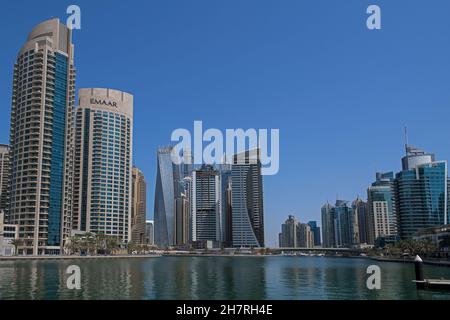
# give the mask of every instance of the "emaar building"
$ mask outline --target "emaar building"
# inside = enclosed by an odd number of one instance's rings
[[[131,240],[132,178],[133,109],[133,95],[118,90],[99,88],[79,89],[79,105],[76,110],[75,125],[75,155],[73,229],[77,230],[116,236],[122,241],[126,242]]]
[[[75,80],[74,57],[74,49],[71,38],[71,31],[56,18],[41,23],[32,30],[18,54],[14,67],[10,137],[11,180],[10,197],[10,209],[8,213],[8,221],[19,226],[18,234],[21,244],[18,248],[18,254],[38,255],[60,253],[71,230],[73,154],[72,125]]]

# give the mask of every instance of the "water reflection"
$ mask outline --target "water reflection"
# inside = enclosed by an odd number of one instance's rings
[[[261,299],[450,299],[450,293],[418,292],[411,281],[414,277],[413,265],[390,263],[378,263],[382,273],[382,290],[368,290],[366,286],[367,275],[366,270],[369,264],[378,264],[371,260],[315,257],[161,257],[162,258],[77,260],[63,261],[10,261],[0,262],[0,299],[250,299],[254,300]],[[67,277],[66,268],[73,264],[80,266],[82,275],[81,290],[69,290],[66,286]],[[450,268],[427,267],[426,272],[427,276],[437,278],[443,277],[450,278]]]

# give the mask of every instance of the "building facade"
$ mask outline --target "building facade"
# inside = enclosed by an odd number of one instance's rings
[[[335,220],[335,242],[337,247],[349,247],[359,243],[359,232],[358,227],[357,218],[353,209],[348,201],[342,200],[337,200],[334,208]]]
[[[336,247],[335,236],[335,215],[333,206],[327,202],[327,203],[323,205],[321,209],[322,229],[323,247],[327,248],[331,248]]]
[[[172,145],[167,147],[159,148],[157,152],[157,170],[155,191],[154,212],[155,244],[161,248],[164,248],[175,245],[175,191],[174,168],[171,155],[173,149]]]
[[[296,218],[292,215],[289,215],[287,220],[285,222],[281,227],[280,240],[279,246],[282,248],[295,248],[298,246],[298,242],[297,238],[298,232],[297,230],[298,226],[298,222]]]
[[[9,145],[0,144],[0,211],[3,211],[5,215],[5,219],[7,220],[9,208],[10,176],[11,170],[10,172]]]
[[[309,225],[305,223],[299,223],[297,226],[297,241],[298,247],[303,248],[313,248],[314,246],[314,235],[311,229],[310,225]]]
[[[150,245],[154,245],[155,244],[154,239],[154,221],[152,220],[147,220],[146,223],[146,244]]]
[[[146,183],[144,175],[142,171],[136,167],[132,167],[132,196],[131,219],[131,242],[139,244],[145,244],[146,242]]]
[[[448,224],[449,201],[448,178],[448,172],[447,161],[436,161],[434,155],[417,148],[406,146],[406,155],[402,159],[402,171],[396,174],[394,182],[395,194],[395,206],[398,219],[399,232],[402,239],[410,239],[421,229],[437,227]]]
[[[313,231],[314,246],[321,246],[321,232],[320,228],[317,223],[317,221],[309,221],[308,224],[310,226],[311,230],[312,233]]]
[[[376,180],[367,190],[369,217],[369,225],[368,244],[374,244],[376,239],[380,237],[395,236],[398,234],[397,221],[397,217],[394,204],[394,176],[392,172],[386,173],[376,173]]]
[[[261,172],[261,164],[260,160],[259,149],[247,151],[233,156],[233,163],[231,171],[232,197],[232,243],[233,247],[264,247],[264,219],[263,196],[263,184]]]
[[[114,236],[123,242],[131,241],[132,179],[132,152],[133,130],[133,95],[118,90],[99,88],[79,89],[79,105],[76,110],[75,123],[75,156],[73,229]]]
[[[192,172],[192,224],[193,228],[192,233],[192,242],[204,241],[208,241],[222,242],[222,223],[221,184],[219,172],[209,165],[203,165],[201,168]]]
[[[367,203],[362,200],[358,198],[352,203],[352,207],[354,211],[354,214],[358,222],[358,225],[359,243],[364,244],[370,244],[370,223],[367,206],[368,207]]]
[[[11,181],[10,194],[10,207],[7,219],[13,224],[19,225],[19,237],[22,241],[18,249],[19,254],[37,255],[46,254],[59,254],[70,234],[71,228],[73,162],[73,128],[72,123],[75,87],[74,53],[70,30],[57,19],[51,19],[36,26],[30,33],[26,42],[19,51],[14,67],[10,139]]]

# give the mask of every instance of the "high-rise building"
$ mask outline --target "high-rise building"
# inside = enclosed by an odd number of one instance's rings
[[[310,225],[303,223],[298,223],[297,228],[297,243],[298,247],[305,248],[313,248],[314,246],[314,236],[312,231]]]
[[[331,248],[336,247],[335,236],[335,220],[334,207],[327,202],[327,203],[323,205],[321,209],[322,229],[323,247],[327,248]]]
[[[71,41],[71,31],[56,18],[41,23],[32,30],[18,54],[14,67],[10,137],[11,178],[9,222],[19,225],[19,238],[23,240],[18,248],[18,254],[59,254],[71,232],[73,157],[73,130],[72,123],[74,100],[75,77],[73,45]]]
[[[221,220],[222,228],[222,237],[221,241],[224,247],[232,247],[232,207],[231,203],[232,199],[232,194],[231,165],[227,164],[216,165],[219,172],[221,185],[221,198],[222,222]]]
[[[358,226],[359,242],[365,244],[369,244],[369,243],[373,244],[373,242],[370,242],[370,222],[367,207],[367,203],[362,200],[358,197],[352,204],[353,211],[356,218],[358,222]]]
[[[282,248],[294,248],[298,247],[298,241],[297,237],[298,233],[298,222],[296,218],[292,215],[289,215],[287,220],[285,222],[281,227],[280,240],[279,246]]]
[[[79,105],[76,110],[75,125],[75,156],[73,229],[78,230],[117,236],[120,241],[127,242],[131,240],[132,173],[133,106],[133,95],[118,90],[98,88],[79,89]]]
[[[146,223],[146,244],[150,245],[154,245],[154,221],[152,220],[147,220]]]
[[[172,145],[164,148],[159,148],[157,152],[157,170],[155,192],[154,212],[155,244],[161,248],[175,245],[175,190],[174,167],[171,154],[173,149]]]
[[[147,241],[145,239],[146,231],[146,183],[145,178],[142,172],[139,168],[133,167],[132,170],[132,196],[131,219],[131,241],[138,244],[143,244]]]
[[[321,235],[320,228],[317,223],[317,221],[309,221],[308,224],[310,226],[312,233],[313,231],[314,246],[321,246]]]
[[[192,172],[192,224],[193,228],[192,233],[192,242],[210,241],[221,242],[222,240],[222,222],[221,187],[220,176],[219,172],[210,165],[203,165],[201,168]]]
[[[191,227],[190,220],[191,217],[190,212],[190,205],[188,195],[182,192],[176,199],[176,205],[175,226],[176,230],[175,235],[175,244],[178,246],[185,246],[189,244],[190,240],[190,225]]]
[[[447,161],[436,161],[434,154],[429,154],[422,150],[406,145],[406,154],[402,159],[402,171],[396,174],[394,182],[395,194],[395,205],[398,221],[400,237],[403,239],[408,239],[413,237],[420,229],[442,226],[448,223],[449,202],[448,173]]]
[[[394,177],[392,172],[386,173],[376,173],[376,181],[367,189],[368,204],[367,202],[369,220],[368,221],[369,232],[367,234],[367,243],[374,244],[376,239],[380,237],[393,236],[397,236],[397,218],[395,213],[394,200]]]
[[[233,157],[233,162],[231,175],[232,191],[232,243],[233,247],[264,247],[264,230],[263,195],[263,184],[261,172],[260,152],[258,148],[238,154]]]
[[[350,205],[348,201],[342,200],[337,200],[334,208],[335,220],[335,241],[337,247],[348,247],[359,243],[359,232],[358,227],[357,218],[353,209]]]
[[[5,215],[5,221],[8,221],[9,203],[10,176],[10,167],[9,150],[9,146],[4,144],[0,144],[0,211],[3,211]]]

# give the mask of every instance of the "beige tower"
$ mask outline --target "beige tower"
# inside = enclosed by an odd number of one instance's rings
[[[133,167],[132,172],[133,183],[132,184],[132,199],[131,222],[131,241],[138,244],[146,244],[146,183],[145,178],[142,172],[139,168]]]
[[[75,72],[73,64],[73,45],[71,41],[71,31],[56,18],[37,25],[30,33],[27,40],[19,52],[14,67],[10,139],[11,179],[10,210],[7,217],[11,223],[19,225],[19,237],[22,241],[17,253],[33,255],[60,253],[71,230],[73,154],[73,129],[72,125],[74,100]]]
[[[132,169],[133,96],[127,93],[112,89],[90,88],[79,90],[79,105],[76,110],[75,125],[74,191],[73,229],[77,230],[116,236],[120,241],[127,242],[131,240]]]

